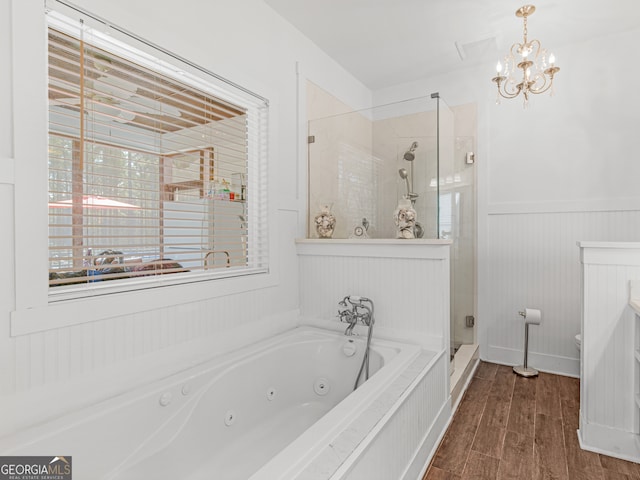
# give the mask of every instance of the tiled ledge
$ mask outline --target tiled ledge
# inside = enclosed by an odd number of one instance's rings
[[[452,244],[452,240],[444,239],[392,239],[388,238],[374,239],[322,239],[316,238],[318,239],[296,239],[296,244],[316,244],[321,245],[332,244],[369,245],[447,245]]]
[[[407,240],[399,239],[296,239],[297,255],[318,256],[378,257],[383,258],[410,258],[441,259],[448,258],[448,250],[453,241],[434,239],[411,239]]]

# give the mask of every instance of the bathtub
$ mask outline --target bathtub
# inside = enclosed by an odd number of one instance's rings
[[[322,453],[365,412],[373,410],[371,403],[388,395],[389,386],[421,358],[421,369],[435,356],[427,355],[419,346],[374,339],[370,359],[370,379],[353,392],[353,386],[363,358],[366,337],[346,337],[340,332],[302,326],[275,337],[201,364],[190,369],[93,406],[20,433],[0,443],[1,455],[69,455],[73,457],[74,478],[116,480],[168,479],[195,480],[216,478],[227,480],[268,480],[311,477],[303,472],[322,467]],[[356,451],[362,440],[354,437],[348,440],[343,449]],[[361,427],[363,436],[374,427]],[[396,389],[398,397],[408,384]],[[386,412],[380,411],[376,413],[380,420]],[[371,414],[370,425],[378,423]],[[352,452],[342,452],[347,459]]]

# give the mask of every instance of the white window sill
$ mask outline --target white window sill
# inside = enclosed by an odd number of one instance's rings
[[[266,288],[276,285],[277,279],[274,273],[259,273],[231,278],[221,278],[188,283],[159,286],[143,290],[135,290],[89,297],[68,299],[51,302],[44,306],[15,311],[11,312],[11,336],[14,337],[54,329],[148,311],[157,310],[187,303],[194,302]]]

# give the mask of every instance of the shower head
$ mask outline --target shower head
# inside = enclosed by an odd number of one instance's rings
[[[418,142],[414,141],[411,145],[409,149],[405,152],[403,156],[404,160],[409,161],[413,161],[415,158],[415,151],[418,147]]]

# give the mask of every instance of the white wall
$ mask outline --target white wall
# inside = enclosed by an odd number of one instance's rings
[[[543,324],[530,330],[532,366],[574,375],[578,375],[578,352],[573,346],[573,337],[580,329],[578,240],[640,240],[640,167],[636,142],[640,97],[632,94],[639,66],[628,63],[628,54],[619,46],[633,44],[640,31],[636,29],[576,44],[554,47],[562,70],[558,73],[555,97],[533,96],[528,110],[523,110],[521,100],[503,100],[501,105],[495,105],[496,91],[492,81],[493,65],[467,69],[445,75],[374,92],[374,104],[382,104],[435,91],[450,105],[476,102],[478,106],[477,180],[478,184],[478,312],[479,338],[482,359],[512,363],[520,362],[524,330],[516,311],[526,306],[542,308],[544,317]]]
[[[225,345],[224,334],[242,328],[250,342],[254,324],[266,331],[284,327],[275,317],[296,317],[298,306],[298,272],[293,239],[304,234],[304,226],[299,223],[299,213],[306,205],[297,183],[298,123],[296,62],[305,63],[307,76],[332,89],[333,93],[353,105],[368,106],[371,93],[260,0],[221,0],[201,2],[77,0],[73,3],[270,99],[271,230],[276,236],[272,258],[273,282],[247,292],[225,295],[224,282],[210,286],[211,295],[189,303],[190,289],[165,288],[162,304],[141,304],[138,295],[114,296],[106,306],[116,313],[100,314],[92,299],[75,309],[74,320],[98,318],[94,321],[11,336],[11,315],[18,307],[42,324],[58,314],[46,304],[46,50],[42,1],[4,0],[0,3],[0,60],[13,68],[0,70],[0,218],[4,219],[0,245],[4,260],[0,275],[0,405],[5,413],[2,419],[19,418],[28,423],[86,404],[125,387],[122,377],[134,382],[149,381],[153,365],[167,373],[189,359],[191,342],[198,339],[212,355],[239,342],[236,335],[227,336],[232,342]],[[0,435],[20,426],[19,419],[0,425]],[[34,271],[20,267],[35,261]],[[23,94],[27,87],[35,87],[32,96]],[[37,402],[46,394],[49,402]],[[32,284],[24,279],[31,274]]]

